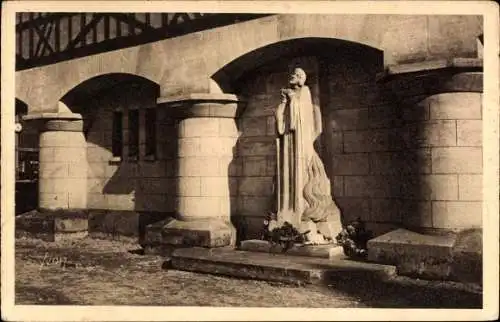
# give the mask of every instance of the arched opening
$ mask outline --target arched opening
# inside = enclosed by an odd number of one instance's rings
[[[20,99],[16,98],[15,103],[15,115],[24,115],[28,113],[28,105]]]
[[[280,71],[283,67],[283,62],[298,57],[314,57],[324,60],[337,60],[340,64],[345,63],[349,64],[350,69],[356,68],[357,70],[352,72],[360,72],[371,73],[372,70],[383,67],[383,52],[375,48],[365,45],[344,40],[329,38],[309,37],[286,40],[274,43],[258,48],[239,57],[224,66],[212,75],[212,79],[216,82],[223,92],[232,93],[238,93],[242,87],[241,78],[264,67],[270,68],[275,65],[275,71]]]
[[[60,108],[72,113],[82,114],[84,135],[86,142],[87,174],[87,207],[90,211],[89,230],[106,233],[119,233],[125,235],[136,235],[138,229],[143,230],[145,225],[155,218],[173,212],[173,199],[171,186],[174,182],[173,174],[176,146],[174,125],[164,109],[157,109],[156,101],[159,94],[159,85],[140,76],[120,73],[115,73],[98,76],[87,80],[75,87],[60,99]]]
[[[73,88],[59,99],[63,107],[68,109],[66,112],[81,114],[84,119],[84,131],[87,132],[91,127],[96,115],[96,111],[100,110],[96,104],[100,101],[108,99],[114,95],[118,98],[130,94],[129,96],[136,97],[146,91],[149,95],[158,97],[159,89],[158,84],[140,76],[123,73],[111,73],[94,77],[84,81]]]
[[[337,39],[315,38],[302,38],[278,42],[252,51],[234,60],[215,73],[212,78],[224,92],[234,93],[246,99],[246,109],[238,120],[239,138],[234,151],[234,159],[229,170],[230,176],[229,183],[231,190],[236,192],[232,199],[232,220],[243,239],[258,238],[264,218],[275,207],[273,187],[276,173],[275,121],[274,112],[280,101],[280,89],[286,86],[290,72],[296,67],[302,67],[307,73],[306,85],[310,87],[313,103],[321,109],[323,131],[316,143],[316,149],[324,164],[331,186],[332,197],[342,211],[344,224],[358,218],[369,223],[369,228],[380,234],[389,230],[401,223],[401,210],[391,211],[392,199],[400,197],[399,191],[387,184],[395,181],[386,179],[394,174],[391,169],[412,168],[403,171],[410,172],[420,166],[417,162],[409,163],[387,151],[402,149],[403,145],[395,145],[407,137],[405,129],[392,129],[396,124],[402,121],[404,111],[392,99],[390,91],[383,91],[377,81],[379,75],[384,69],[383,51],[365,45]],[[382,172],[371,171],[372,164],[378,165],[383,164]]]

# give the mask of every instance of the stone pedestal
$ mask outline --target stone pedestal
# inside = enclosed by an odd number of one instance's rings
[[[216,247],[234,244],[235,240],[235,232],[230,220],[230,188],[228,174],[228,168],[233,158],[233,149],[237,140],[238,132],[235,120],[238,109],[238,101],[235,95],[219,94],[192,94],[185,96],[159,100],[159,105],[169,109],[169,114],[177,119],[178,135],[176,207],[177,219],[169,222],[163,227],[161,244]]]
[[[47,210],[41,211],[35,210],[16,216],[15,229],[16,238],[25,236],[26,237],[38,239],[51,242],[72,239],[79,239],[88,236],[88,215],[86,210],[77,210],[59,209],[57,210]]]
[[[416,276],[420,278],[435,280],[453,280],[462,282],[482,284],[482,231],[478,229],[465,230],[457,234],[434,235],[422,234],[403,229],[398,229],[372,239],[368,243],[368,261],[397,266],[399,275]]]
[[[87,163],[86,142],[83,131],[83,121],[80,114],[43,113],[43,114],[26,116],[26,120],[36,120],[39,124],[39,209],[44,210],[67,209],[85,209],[87,205]]]

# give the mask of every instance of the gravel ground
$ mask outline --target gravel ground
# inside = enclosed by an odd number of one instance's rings
[[[366,285],[352,284],[329,286],[311,286],[299,287],[261,281],[247,280],[204,274],[162,269],[163,260],[160,256],[140,255],[139,246],[130,242],[86,239],[53,243],[26,238],[16,239],[16,304],[101,305],[143,305],[188,306],[283,307],[326,307],[351,308],[374,307],[480,307],[480,295],[475,295],[465,292],[445,291],[425,292],[410,283],[406,286],[384,285],[368,281]]]

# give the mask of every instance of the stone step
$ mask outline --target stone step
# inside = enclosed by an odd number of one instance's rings
[[[460,282],[482,284],[482,230],[478,229],[465,230],[456,234],[442,235],[427,235],[414,232],[404,229],[398,229],[372,239],[368,243],[368,261],[397,266],[398,274],[432,280],[450,280]]]
[[[246,240],[241,242],[241,244],[238,249],[243,251],[258,252],[280,254],[284,254],[292,256],[304,256],[309,257],[330,258],[334,258],[344,254],[342,247],[334,245],[293,245],[289,250],[284,250],[282,245],[272,244],[263,240]]]
[[[332,283],[336,280],[342,280],[355,278],[385,280],[390,278],[396,274],[395,266],[376,264],[350,260],[343,255],[328,259],[324,258],[293,256],[277,254],[242,251],[229,248],[194,248],[178,249],[173,252],[171,258],[171,267],[180,270],[230,276],[241,278],[255,279],[294,284],[313,284]]]

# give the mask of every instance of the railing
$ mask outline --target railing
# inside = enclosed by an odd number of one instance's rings
[[[16,38],[16,66],[18,70],[34,67],[98,53],[137,45],[162,39],[179,36],[188,33],[230,24],[261,17],[266,15],[248,14],[219,14],[197,13],[35,13],[17,13]]]

